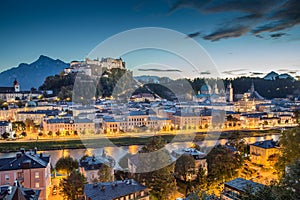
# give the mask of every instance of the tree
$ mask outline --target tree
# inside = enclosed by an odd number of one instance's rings
[[[112,168],[106,164],[102,164],[102,165],[98,172],[99,180],[101,182],[109,182],[113,181]]]
[[[231,133],[230,133],[228,137],[228,142],[231,146],[235,147],[238,151],[244,154],[246,153],[250,153],[248,151],[247,145],[244,139],[243,140],[243,136],[240,131],[235,131]]]
[[[175,174],[180,178],[181,178],[181,176],[186,183],[189,179],[189,175],[193,174],[194,173],[195,161],[193,157],[189,155],[184,154],[179,158],[177,160],[175,166]]]
[[[280,136],[280,139],[281,153],[275,166],[279,175],[282,176],[286,166],[290,164],[295,162],[296,160],[300,159],[300,134],[300,126],[297,127],[287,131],[283,131]]]
[[[197,173],[197,177],[195,181],[196,189],[197,190],[199,194],[201,194],[206,190],[207,186],[207,177],[206,170],[204,169],[200,166]]]
[[[27,134],[24,130],[21,134],[21,136],[26,137],[27,135]]]
[[[10,134],[11,133],[5,132],[1,135],[3,139],[5,139],[9,138]]]
[[[48,136],[52,136],[53,134],[52,130],[51,132],[50,130],[47,134]]]
[[[84,184],[86,183],[85,177],[79,172],[73,171],[67,178],[63,178],[60,182],[60,191],[64,198],[64,199],[69,200],[81,200],[82,198],[84,188]]]
[[[300,115],[300,110],[299,109],[294,111],[294,115],[296,120],[296,123],[299,123]]]
[[[173,175],[174,168],[174,164],[170,164],[166,163],[166,167],[152,171],[147,172],[143,173],[134,174],[135,179],[142,183],[144,183],[147,187],[151,189],[151,194],[154,198],[164,200],[170,199],[171,195],[176,191],[176,184],[175,179]],[[162,139],[161,137],[153,137],[139,152],[138,156],[146,156],[147,159],[144,159],[137,167],[139,170],[139,167],[145,167],[144,169],[145,171],[153,169],[153,165],[157,164],[158,161],[163,162],[168,162],[168,159],[170,159],[169,154],[162,149],[166,143]],[[147,157],[148,154],[144,153],[157,152],[161,150],[158,154],[153,156]]]
[[[79,167],[78,161],[69,156],[65,157],[63,157],[58,160],[55,167],[57,171],[64,171],[68,174]]]
[[[270,185],[268,186],[263,187],[257,191],[258,190],[253,190],[253,188],[248,188],[246,189],[246,193],[242,195],[242,200],[282,200],[287,199],[292,200],[296,200],[300,199],[300,181],[299,183],[300,177],[300,160],[296,160],[295,162],[289,165],[287,165],[287,167],[282,178],[281,178],[279,182],[277,181],[272,181]]]
[[[242,165],[243,161],[241,155],[238,154],[231,151],[227,148],[223,146],[219,145],[218,145],[211,150],[207,156],[208,170],[208,178],[211,180],[218,180],[223,181],[224,179],[231,178],[237,173],[237,169],[239,169]]]
[[[18,131],[25,130],[25,123],[22,121],[14,121],[16,122],[12,122],[12,128],[14,131]]]
[[[293,163],[287,166],[286,171],[280,183],[282,187],[286,188],[287,190],[291,191],[294,199],[300,199],[300,162],[300,158]]]

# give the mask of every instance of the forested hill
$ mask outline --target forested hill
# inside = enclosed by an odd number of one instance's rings
[[[266,80],[262,78],[240,77],[232,80],[226,79],[217,82],[224,84],[224,89],[231,81],[234,89],[234,94],[242,94],[246,92],[250,89],[252,82],[253,82],[255,86],[255,90],[259,92],[262,96],[268,99],[277,98],[284,98],[290,96],[288,95],[300,96],[300,81],[296,81],[291,79]],[[62,75],[58,75],[47,77],[44,83],[40,88],[42,90],[54,90],[54,95],[58,95],[60,99],[72,98],[72,93],[73,85],[75,80],[76,74],[72,74],[66,75],[60,74]],[[96,84],[97,86],[97,92],[96,96],[109,96],[112,94],[114,87],[118,81],[127,70],[114,69],[109,73],[107,77],[100,78]],[[163,98],[169,99],[173,99],[173,95],[171,91],[165,87],[159,84],[160,83],[166,82],[165,77],[161,78],[158,77],[158,83],[150,83],[152,84],[142,83],[145,85],[141,88],[137,89],[135,93],[143,92],[144,93],[148,93],[151,91],[156,94]],[[212,79],[197,78],[192,80],[186,79],[191,85],[195,92],[197,94],[201,87],[205,82],[210,84]],[[163,85],[174,84],[180,84],[181,80],[174,80],[168,79],[168,83]],[[215,86],[212,83],[211,87]]]
[[[255,88],[255,90],[259,92],[262,96],[268,99],[277,98],[284,98],[288,96],[289,95],[293,95],[300,96],[300,81],[296,81],[288,79],[266,80],[262,78],[257,78],[241,77],[243,78],[238,78],[233,80],[232,82],[235,94],[241,94],[247,91],[250,87],[253,81]],[[228,84],[228,81],[224,81],[227,82]]]

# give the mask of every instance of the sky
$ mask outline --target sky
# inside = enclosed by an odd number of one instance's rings
[[[290,72],[294,75],[299,75],[300,65],[300,0],[164,0],[130,0],[126,1],[104,0],[74,1],[44,0],[0,0],[0,71],[14,67],[21,63],[30,63],[36,60],[40,55],[44,55],[67,62],[74,60],[83,60],[100,43],[112,36],[121,32],[136,28],[149,27],[159,27],[174,30],[187,35],[181,40],[192,39],[202,46],[215,65],[220,75],[227,77],[247,75],[262,75],[273,70],[282,73]],[[127,56],[127,66],[132,66],[142,62],[141,54]],[[215,69],[201,69],[201,73],[204,77],[206,73]]]

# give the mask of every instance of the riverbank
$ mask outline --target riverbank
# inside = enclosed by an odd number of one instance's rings
[[[127,135],[119,137],[113,136],[105,137],[107,136],[94,136],[90,138],[89,137],[65,138],[44,139],[34,140],[28,140],[6,141],[0,141],[0,152],[14,152],[19,151],[20,148],[30,149],[34,149],[36,147],[40,150],[44,151],[47,150],[77,149],[92,148],[98,148],[112,146],[144,145],[152,139],[150,134],[148,138],[144,135],[131,136]],[[207,134],[201,133],[170,134],[168,133],[159,134],[167,143],[174,142],[186,142],[190,141],[199,142],[205,140],[211,140],[226,139],[235,138],[238,134],[240,138],[251,137],[260,137],[270,135],[279,134],[280,130],[260,130],[250,131],[227,131],[220,134],[214,133]]]

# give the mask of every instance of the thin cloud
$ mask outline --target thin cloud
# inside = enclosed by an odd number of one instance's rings
[[[222,12],[239,11],[241,12],[253,14],[261,14],[271,10],[272,6],[273,8],[279,0],[263,0],[265,1],[257,0],[250,0],[252,1],[246,0],[214,0],[206,7],[204,12],[217,12],[215,13]]]
[[[258,34],[256,35],[254,36],[261,39],[264,39],[264,36]]]
[[[266,24],[258,27],[253,30],[254,35],[255,34],[265,32],[273,32],[288,29],[300,24],[300,1],[298,0],[287,0],[280,8],[271,13]]]
[[[201,37],[206,40],[217,41],[223,39],[240,37],[250,33],[254,36],[259,38],[266,39],[272,38],[274,39],[289,35],[285,33],[274,33],[279,31],[288,30],[300,24],[300,0],[263,0],[265,1],[257,0],[185,0],[179,0],[171,7],[170,12],[173,12],[179,9],[188,7],[196,9],[203,14],[208,14],[230,12],[240,13],[241,15],[233,18],[228,22],[224,22],[223,25],[210,33]],[[200,34],[190,33],[192,37],[202,36]],[[273,33],[265,37],[263,35],[264,33]]]
[[[236,75],[236,73],[242,72],[246,70],[247,69],[237,69],[235,70],[230,70],[221,72],[224,74],[231,75]]]
[[[153,68],[151,69],[138,69],[138,71],[145,71],[160,72],[183,72],[181,70],[175,69],[159,69]]]
[[[199,73],[202,75],[210,75],[212,73],[209,71],[203,71]]]
[[[265,73],[259,72],[251,72],[251,75],[249,76],[254,76],[265,75]]]
[[[245,76],[249,74],[247,73],[239,73],[235,75],[241,76]]]
[[[174,3],[171,7],[169,11],[169,13],[171,13],[181,8],[185,8],[190,7],[188,8],[193,8],[201,10],[204,6],[212,1],[213,0],[178,0],[178,1]]]
[[[237,27],[226,28],[222,27],[224,28],[218,29],[218,30],[203,37],[206,40],[217,41],[221,39],[232,38],[236,38],[246,34],[250,29],[249,27],[241,26],[235,26]]]
[[[198,32],[191,33],[187,35],[187,38],[193,38],[199,36],[200,36],[201,32],[198,31]]]
[[[276,39],[289,34],[285,33],[273,33],[275,34],[270,34],[270,37]]]
[[[292,69],[280,69],[277,71],[282,72],[290,72],[288,71],[296,72],[300,71],[300,70],[294,69],[290,70]]]

